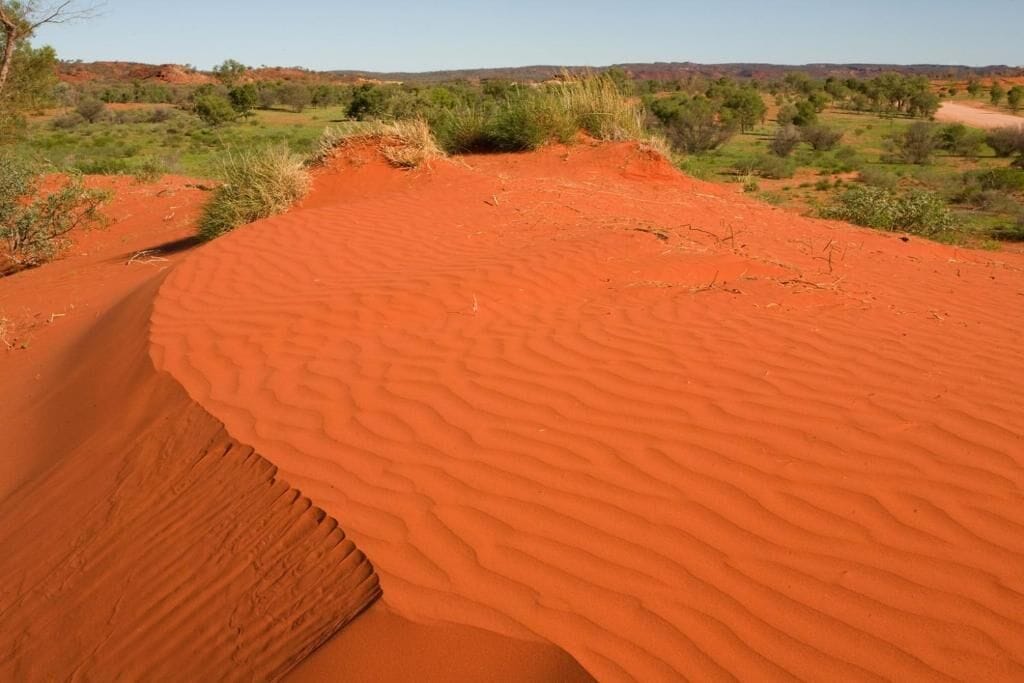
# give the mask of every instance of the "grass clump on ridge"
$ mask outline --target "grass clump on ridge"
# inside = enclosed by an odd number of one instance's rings
[[[243,225],[283,212],[307,193],[310,185],[310,178],[302,157],[281,146],[254,151],[230,153],[221,162],[220,174],[224,183],[216,189],[212,198],[205,206],[199,222],[199,235],[204,239],[212,239]]]
[[[660,152],[668,151],[664,141],[651,137],[645,129],[643,104],[626,96],[614,79],[606,75],[562,73],[561,82],[540,88],[517,86],[510,91],[502,102],[462,106],[441,112],[432,119],[432,128],[440,146],[451,154],[474,152],[513,152],[534,150],[552,141],[571,143],[580,130],[600,140],[637,140]]]
[[[378,148],[387,161],[398,168],[416,168],[444,155],[435,140],[429,125],[422,118],[391,122],[375,122],[354,127],[333,127],[325,130],[310,161],[312,165],[322,164],[337,148],[355,141],[378,140]]]

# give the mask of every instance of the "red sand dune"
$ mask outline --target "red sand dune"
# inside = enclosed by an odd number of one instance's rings
[[[600,680],[839,678],[1019,680],[1024,676],[1024,355],[1019,326],[1024,307],[1024,257],[975,252],[804,218],[744,199],[731,190],[688,179],[630,144],[548,149],[536,154],[463,159],[408,174],[392,170],[365,149],[333,162],[302,209],[244,228],[192,254],[167,277],[154,304],[153,358],[237,439],[254,447],[317,504],[336,517],[377,568],[388,608],[414,622],[448,622],[561,646]]]
[[[165,373],[156,372],[148,356],[148,324],[153,295],[168,270],[193,245],[194,219],[204,195],[187,179],[169,177],[152,186],[125,179],[91,179],[89,184],[107,186],[117,195],[105,211],[113,219],[109,228],[80,233],[63,260],[0,280],[0,314],[6,322],[0,369],[6,399],[0,406],[0,582],[0,678],[7,680],[271,680],[281,677],[379,596],[379,582],[367,560],[329,517],[280,479],[270,463],[233,438]],[[420,680],[426,671],[447,679],[590,681],[574,659],[547,643],[516,641],[474,628],[412,624],[379,608],[368,613],[361,627],[332,642],[295,674],[301,680],[377,680],[380,672],[395,680]]]

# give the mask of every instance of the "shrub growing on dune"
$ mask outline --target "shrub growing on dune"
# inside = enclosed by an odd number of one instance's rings
[[[308,192],[310,179],[302,158],[282,146],[229,154],[222,160],[220,174],[224,182],[215,192],[210,202],[205,206],[199,222],[199,235],[205,239],[213,239],[239,226],[283,212]]]
[[[86,188],[80,176],[73,175],[58,189],[47,194],[40,194],[38,169],[32,164],[3,152],[0,156],[0,238],[4,247],[0,265],[0,273],[39,265],[55,258],[67,244],[66,235],[76,228],[92,226],[103,221],[99,209],[110,196],[107,192]]]

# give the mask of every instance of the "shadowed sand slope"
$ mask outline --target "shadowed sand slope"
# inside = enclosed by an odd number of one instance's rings
[[[377,598],[381,588],[370,564],[332,519],[279,479],[271,464],[233,439],[167,375],[154,372],[146,350],[149,307],[159,281],[154,280],[100,318],[68,355],[64,384],[45,405],[47,412],[36,417],[55,431],[68,430],[71,447],[47,473],[28,482],[0,505],[0,679],[12,680],[272,680],[283,675]]]
[[[440,620],[560,645],[600,680],[965,678],[1008,681],[1024,677],[1024,355],[1019,326],[1024,307],[1024,258],[972,252],[800,217],[748,201],[730,190],[682,178],[662,162],[629,145],[583,146],[519,156],[473,158],[403,175],[367,154],[334,161],[302,210],[244,228],[188,257],[165,281],[153,310],[154,359],[239,440],[251,444],[344,526],[379,571],[389,608],[414,622]]]

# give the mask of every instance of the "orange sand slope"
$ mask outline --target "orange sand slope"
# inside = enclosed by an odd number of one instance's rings
[[[744,199],[732,190],[682,178],[665,163],[627,144],[549,149],[533,155],[471,158],[412,173],[393,172],[368,150],[353,150],[322,174],[305,208],[240,230],[189,256],[165,281],[154,305],[153,357],[239,440],[251,444],[332,516],[375,563],[390,608],[415,621],[443,620],[557,643],[601,680],[696,678],[957,678],[1019,680],[1024,676],[1024,355],[1019,326],[1024,307],[1024,257],[967,251],[799,217]]]
[[[329,518],[278,478],[270,464],[233,439],[166,374],[155,372],[147,353],[150,302],[167,271],[194,246],[194,219],[205,195],[189,179],[168,177],[155,184],[136,184],[129,179],[91,178],[88,182],[114,190],[115,197],[103,210],[112,222],[106,229],[74,234],[74,245],[59,261],[0,280],[0,376],[8,401],[0,402],[0,609],[0,680],[239,680],[278,679],[381,593],[369,563]],[[483,681],[592,680],[569,655],[545,642],[520,642],[470,627],[413,625],[378,605],[294,672],[298,680],[467,680]]]
[[[371,565],[328,516],[277,478],[272,465],[232,439],[166,375],[154,372],[148,356],[145,331],[157,279],[106,314],[71,354],[82,372],[73,372],[39,416],[54,429],[76,420],[92,428],[43,476],[36,478],[0,503],[0,643],[0,678],[7,680],[205,680],[235,678],[271,680],[282,676],[376,599],[381,590]]]

